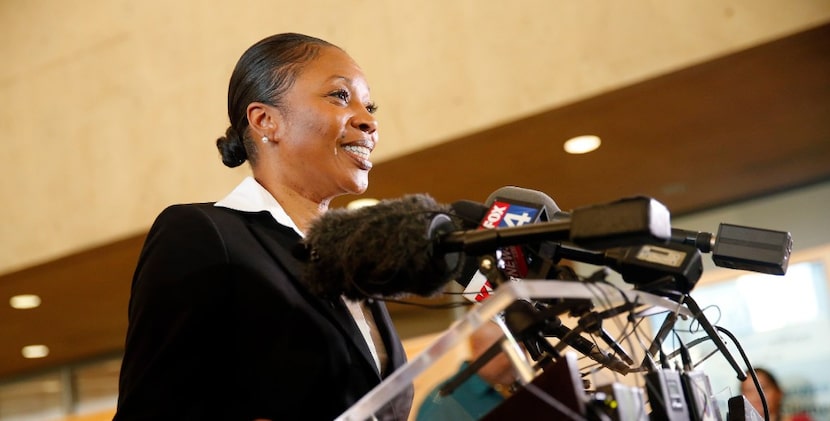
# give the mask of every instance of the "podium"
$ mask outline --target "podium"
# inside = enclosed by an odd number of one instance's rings
[[[620,289],[609,284],[576,281],[526,280],[504,283],[483,303],[468,312],[414,358],[398,369],[346,411],[336,418],[336,421],[363,421],[371,419],[377,411],[411,384],[423,372],[444,355],[463,342],[482,325],[504,311],[513,303],[519,300],[571,299],[582,299],[595,301],[598,307],[609,308],[618,305],[634,303],[639,307],[646,307],[637,313],[644,316],[662,312],[668,312],[685,317],[693,316],[686,307],[674,301],[648,293],[631,289]],[[526,361],[522,367],[522,361],[512,360],[518,373],[530,373],[532,377],[536,370]],[[507,332],[505,340],[516,342]],[[524,378],[525,382],[530,384],[533,378]],[[568,361],[571,357],[565,357],[565,364],[571,365]]]

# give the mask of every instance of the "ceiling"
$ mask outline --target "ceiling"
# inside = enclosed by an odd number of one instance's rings
[[[676,216],[830,179],[830,24],[814,29],[493,128],[375,165],[367,195],[378,198],[396,197],[406,193],[427,192],[443,203],[463,199],[484,201],[493,190],[505,185],[515,185],[547,192],[565,210],[634,195],[648,195],[664,203]],[[130,279],[144,235],[138,235],[27,269],[0,276],[0,297],[35,291],[50,305],[27,311],[25,318],[7,306],[0,306],[0,320],[11,321],[0,324],[0,378],[25,374],[62,364],[119,352],[123,344]],[[597,134],[604,140],[601,149],[585,155],[568,155],[561,149],[564,139],[581,134]],[[50,343],[50,358],[42,360],[20,359],[19,348],[34,341]]]
[[[666,204],[675,216],[821,180],[830,174],[830,25],[818,28],[607,93],[468,136],[386,162],[374,168],[367,196],[385,198],[425,190],[440,201],[448,202],[460,199],[484,201],[493,190],[508,184],[544,191],[564,210],[641,194],[651,196]],[[604,141],[599,151],[583,155],[568,155],[561,146],[568,137],[585,134],[599,135]]]

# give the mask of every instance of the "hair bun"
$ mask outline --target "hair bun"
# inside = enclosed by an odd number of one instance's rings
[[[239,133],[230,125],[223,136],[217,139],[216,144],[221,156],[223,164],[231,168],[237,167],[247,160],[247,153],[245,149],[243,141]]]

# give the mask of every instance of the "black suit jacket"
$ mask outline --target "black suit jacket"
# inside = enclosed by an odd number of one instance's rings
[[[268,212],[248,213],[205,204],[173,205],[159,215],[148,235],[134,275],[129,310],[129,325],[119,385],[118,409],[114,420],[200,419],[243,420],[262,418],[277,420],[330,420],[342,413],[382,380],[364,339],[342,302],[314,297],[298,282],[303,265],[291,255],[291,248],[301,239],[294,231],[277,223]],[[383,374],[389,374],[405,362],[405,354],[383,303],[368,302],[390,359]],[[379,419],[406,420],[412,404],[411,387],[377,414]]]

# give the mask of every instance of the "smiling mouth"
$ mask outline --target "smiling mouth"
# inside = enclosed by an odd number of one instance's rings
[[[367,147],[363,146],[355,145],[347,145],[342,148],[356,159],[362,169],[367,170],[371,169],[373,165],[369,159],[371,149]]]

